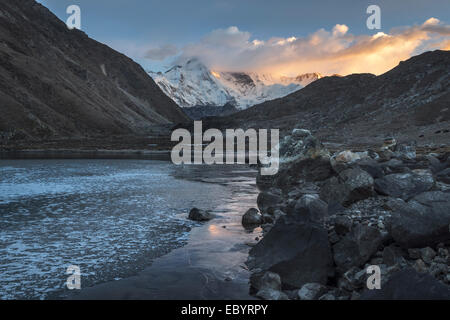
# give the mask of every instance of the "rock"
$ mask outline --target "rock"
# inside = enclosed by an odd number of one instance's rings
[[[334,230],[330,232],[328,236],[329,236],[329,241],[332,245],[333,244],[337,243],[340,239],[339,235],[334,231]]]
[[[283,292],[268,288],[264,288],[257,292],[256,295],[257,297],[262,299],[265,300],[288,300],[288,296]]]
[[[395,245],[391,245],[384,248],[382,254],[383,259],[383,263],[387,265],[388,266],[392,266],[398,263],[402,264],[403,262],[404,264],[405,260],[403,256],[403,252],[401,248]]]
[[[393,137],[386,137],[384,140],[383,144],[380,149],[381,150],[394,150],[397,143],[396,139]]]
[[[349,233],[333,246],[333,254],[335,263],[339,272],[343,272],[354,266],[359,267],[369,260],[372,255],[378,250],[384,239],[383,236],[377,228],[370,226],[361,224],[357,224],[350,233]]]
[[[420,250],[422,260],[426,263],[430,264],[436,255],[436,253],[433,249],[429,247],[425,247]]]
[[[394,273],[384,285],[378,290],[367,290],[362,293],[361,298],[363,300],[450,300],[450,287],[443,284],[428,274],[424,273],[419,273],[411,268],[407,268]]]
[[[302,286],[302,287],[298,292],[298,296],[300,300],[316,300],[327,291],[327,287],[321,284],[317,283],[307,283]]]
[[[380,179],[375,179],[375,189],[379,194],[407,200],[419,194],[430,190],[434,184],[434,179],[430,171],[418,171],[418,170],[412,173],[394,174],[388,175]]]
[[[344,273],[340,279],[338,281],[338,288],[349,292],[355,290],[360,289],[364,284],[364,280],[366,276],[366,271],[364,270],[360,270],[360,269],[356,267],[352,267]]]
[[[389,220],[389,232],[393,239],[404,248],[412,248],[432,246],[441,242],[450,241],[450,194],[438,191],[432,191],[421,194],[401,207],[392,212],[392,216]]]
[[[262,217],[262,223],[267,224],[273,224],[275,221],[275,219],[273,215],[267,214],[263,214]],[[253,226],[255,225],[254,223]],[[244,226],[244,223],[243,224]]]
[[[279,154],[282,162],[288,162],[293,161],[298,159],[315,158],[322,156],[329,158],[329,152],[323,146],[318,139],[312,136],[309,130],[301,129],[294,129],[291,135],[286,135],[280,143]]]
[[[436,176],[437,180],[443,182],[447,184],[450,184],[450,168],[446,168],[438,173],[437,174]]]
[[[335,222],[334,224],[336,233],[340,235],[344,235],[350,231],[352,227],[353,222],[348,216],[344,215],[338,215],[335,220]]]
[[[365,199],[369,197],[373,194],[373,188],[374,180],[367,172],[358,168],[348,169],[343,171],[339,174],[338,178],[334,177],[330,178],[323,186],[320,193],[320,198],[326,201],[328,204],[337,203],[347,206],[357,201]]]
[[[260,289],[264,289],[268,288],[273,289],[279,291],[281,291],[281,279],[279,275],[275,273],[271,272],[265,272],[261,279],[260,285]]]
[[[303,195],[296,203],[294,209],[293,214],[297,216],[299,219],[313,221],[321,221],[328,216],[328,205],[324,201],[320,200],[318,195]]]
[[[363,170],[369,173],[374,179],[383,177],[384,173],[382,168],[376,160],[370,158],[366,158],[361,160],[357,162],[358,166]]]
[[[257,198],[257,204],[259,209],[261,213],[268,213],[270,207],[271,208],[279,208],[282,202],[281,192],[275,192],[278,190],[270,189],[270,191],[266,191],[260,192]]]
[[[247,211],[243,216],[242,219],[242,225],[245,227],[249,226],[253,226],[262,224],[263,220],[263,218],[259,212],[256,208],[252,208],[248,210]]]
[[[397,159],[389,159],[391,160],[381,163],[380,165],[385,174],[402,173],[407,173],[411,171],[401,160]]]
[[[421,253],[420,249],[414,248],[410,248],[409,250],[408,248],[408,253],[410,258],[415,260],[420,258],[421,257]]]
[[[320,299],[317,300],[336,300],[336,298],[333,294],[329,293],[327,293],[325,294],[318,298]]]
[[[206,221],[211,220],[214,216],[208,211],[203,210],[196,208],[192,208],[189,213],[189,217],[187,217],[191,220],[198,221]]]
[[[422,273],[427,272],[427,268],[426,265],[423,260],[419,259],[417,259],[414,264],[413,267],[417,272]]]
[[[447,249],[443,248],[439,248],[438,251],[439,256],[445,258],[447,258],[449,255],[449,251]]]
[[[412,142],[397,144],[394,148],[394,157],[407,160],[412,160],[416,158],[416,150],[417,142],[415,141],[410,141]]]
[[[273,177],[275,185],[285,190],[290,188],[300,182],[312,182],[325,180],[334,174],[328,157],[320,156],[315,158],[301,158],[285,163],[281,163],[278,173]]]
[[[369,158],[368,152],[353,152],[349,150],[345,150],[345,151],[340,152],[330,158],[330,163],[332,167],[335,172],[339,173],[344,170],[347,169],[358,160],[365,159]]]
[[[306,283],[313,282],[326,284],[328,277],[333,274],[333,266],[330,246],[328,240],[328,235],[326,229],[319,225],[311,223],[300,222],[287,215],[278,219],[274,226],[257,245],[250,250],[248,265],[251,268],[260,268],[263,270],[275,272],[280,275],[284,287],[299,288]]]
[[[445,164],[440,162],[434,155],[430,154],[429,153],[426,157],[429,163],[429,166],[431,170],[435,175],[445,169]]]
[[[304,140],[304,139],[312,136],[310,131],[306,129],[300,129],[296,128],[292,130],[292,137],[298,141],[299,140]]]

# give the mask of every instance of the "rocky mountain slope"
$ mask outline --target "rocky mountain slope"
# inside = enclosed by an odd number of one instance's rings
[[[53,137],[79,137],[102,136],[114,134],[143,134],[156,125],[187,121],[187,117],[177,105],[163,93],[143,69],[129,58],[90,38],[80,30],[71,30],[47,9],[33,0],[1,0],[0,12],[0,135],[1,139],[37,139]]]
[[[298,90],[321,77],[321,75],[316,73],[310,73],[293,77],[278,77],[268,74],[263,74],[243,72],[220,72],[208,69],[202,62],[194,58],[189,60],[184,65],[177,65],[162,73],[149,72],[161,89],[179,105],[184,108],[195,107],[218,107],[223,106],[228,103],[233,105],[239,109],[244,109],[259,103],[281,97]]]
[[[437,50],[418,55],[400,63],[397,67],[379,76],[368,74],[355,74],[344,77],[331,76],[317,80],[306,87],[287,96],[257,105],[228,117],[209,119],[207,127],[252,127],[257,128],[262,127],[279,128],[286,131],[298,127],[311,129],[315,135],[328,142],[368,145],[373,143],[378,144],[388,135],[393,135],[400,139],[415,139],[421,144],[447,144],[450,138],[450,52]]]

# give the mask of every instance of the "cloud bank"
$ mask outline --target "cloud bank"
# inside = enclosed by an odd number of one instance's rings
[[[265,41],[252,38],[251,33],[240,30],[234,26],[224,29],[214,30],[201,39],[198,43],[193,43],[184,47],[177,59],[182,60],[197,57],[211,68],[220,71],[245,71],[268,72],[280,75],[295,75],[308,72],[319,72],[326,75],[338,73],[342,75],[367,72],[380,74],[396,66],[399,62],[419,53],[429,50],[439,49],[450,50],[450,25],[446,25],[435,18],[431,18],[420,25],[392,29],[388,34],[380,32],[374,35],[352,35],[346,25],[337,24],[331,31],[321,29],[305,37],[272,38]],[[150,58],[166,58],[173,48],[166,46],[145,55]]]

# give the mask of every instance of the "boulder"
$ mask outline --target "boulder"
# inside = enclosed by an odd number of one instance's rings
[[[359,167],[363,170],[369,173],[374,179],[383,177],[384,173],[382,168],[380,164],[375,160],[371,158],[367,158],[361,160],[357,162],[358,167]]]
[[[415,141],[411,141],[409,142],[397,144],[394,148],[394,157],[406,160],[412,160],[416,158],[416,150],[417,142]]]
[[[447,168],[437,173],[436,178],[437,180],[445,183],[450,184],[450,168]]]
[[[397,159],[390,159],[389,161],[383,162],[380,165],[380,166],[385,174],[402,173],[406,173],[411,171],[401,160]]]
[[[214,217],[209,211],[203,210],[196,208],[192,208],[189,213],[188,219],[189,218],[190,220],[199,221],[206,221],[210,220]]]
[[[281,192],[277,191],[277,189],[271,189],[267,191],[260,192],[257,198],[257,204],[259,209],[261,213],[268,213],[268,212],[270,208],[274,209],[279,208],[283,200],[281,196]]]
[[[323,186],[320,193],[320,198],[324,200],[329,204],[338,203],[347,206],[353,203],[367,198],[373,195],[373,189],[374,179],[365,171],[358,168],[343,170],[338,176],[330,178]]]
[[[263,220],[263,218],[262,216],[256,208],[251,208],[243,215],[242,220],[242,225],[245,227],[249,226],[253,226],[262,224]]]
[[[344,235],[348,233],[351,230],[353,222],[352,219],[345,215],[338,215],[335,219],[334,224],[336,233],[340,235]]]
[[[329,159],[330,155],[328,151],[308,130],[300,129],[294,129],[291,135],[285,136],[280,143],[279,153],[280,159],[280,165],[278,173],[273,177],[274,184],[284,189],[289,188],[293,185],[297,184],[299,180],[310,181],[321,181],[326,179],[332,175],[332,170]]]
[[[335,172],[339,173],[344,170],[347,169],[358,160],[365,159],[369,158],[368,152],[354,152],[347,150],[340,152],[330,158],[330,163],[332,167]]]
[[[288,296],[283,292],[269,288],[266,288],[259,290],[256,294],[257,297],[262,299],[265,300],[288,300]]]
[[[327,292],[327,287],[321,284],[317,283],[308,283],[304,285],[303,285],[301,289],[298,292],[298,296],[300,300],[316,300],[320,297],[325,293]]]
[[[382,195],[390,196],[396,198],[400,198],[407,200],[423,192],[430,190],[434,184],[434,179],[431,172],[427,170],[415,170],[411,173],[395,174],[391,174],[379,179],[375,179],[375,191]]]
[[[321,221],[328,216],[328,205],[324,201],[320,200],[318,195],[303,195],[296,203],[292,214],[296,215],[300,219],[304,220],[317,221]]]
[[[391,275],[388,281],[378,290],[367,290],[363,292],[360,298],[362,300],[450,300],[450,287],[443,284],[427,273],[420,273],[411,268],[405,268],[407,269],[400,270]]]
[[[265,236],[261,241],[250,250],[248,264],[250,268],[259,268],[266,271],[270,271],[279,274],[281,278],[283,286],[290,288],[301,288],[304,284],[312,282],[326,284],[327,278],[333,274],[333,265],[330,246],[328,240],[327,230],[320,225],[312,223],[301,222],[288,216],[283,216],[277,220],[274,226]]]
[[[403,247],[408,248],[421,248],[429,246],[433,246],[441,242],[445,242],[450,240],[450,193],[446,193],[438,191],[430,191],[417,196],[403,206],[396,208],[389,220],[389,233],[395,241]]]
[[[261,279],[261,289],[268,288],[270,288],[276,290],[281,291],[281,279],[279,275],[275,273],[271,272],[266,272]]]
[[[352,230],[352,231],[345,236],[340,241],[333,245],[333,255],[335,263],[339,272],[343,273],[344,272],[352,267],[359,267],[369,260],[369,259],[379,248],[385,239],[384,237],[377,228],[371,226],[360,224],[355,225]]]

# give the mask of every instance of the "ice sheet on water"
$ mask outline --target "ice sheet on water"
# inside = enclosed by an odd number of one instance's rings
[[[0,299],[21,298],[45,298],[64,289],[67,277],[66,268],[70,265],[80,265],[82,276],[82,287],[132,275],[145,267],[154,258],[182,245],[188,239],[188,230],[195,224],[179,214],[188,212],[192,205],[208,209],[217,205],[228,195],[223,186],[173,178],[171,174],[172,167],[170,163],[145,160],[37,160],[9,161],[1,160],[0,165],[0,264]]]

